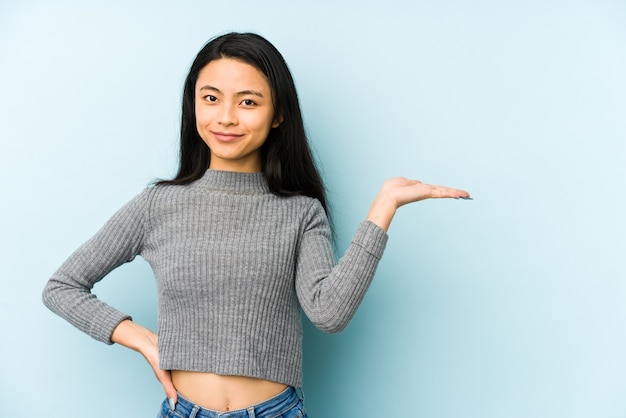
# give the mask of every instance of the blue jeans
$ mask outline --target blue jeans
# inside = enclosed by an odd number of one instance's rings
[[[297,392],[293,387],[289,387],[279,394],[274,397],[259,404],[243,409],[225,412],[219,412],[203,408],[178,395],[178,401],[174,410],[171,409],[166,398],[162,404],[157,418],[307,418],[303,403],[304,397],[299,397]]]

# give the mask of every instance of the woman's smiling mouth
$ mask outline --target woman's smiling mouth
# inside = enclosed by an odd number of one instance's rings
[[[221,142],[230,142],[235,140],[245,135],[241,134],[230,133],[220,132],[215,132],[213,131],[211,132],[216,139]]]

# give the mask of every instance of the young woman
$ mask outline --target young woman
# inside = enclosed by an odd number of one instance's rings
[[[231,33],[212,39],[198,54],[185,81],[182,108],[180,164],[176,178],[150,186],[119,210],[96,235],[78,249],[53,275],[42,294],[46,306],[101,342],[119,343],[144,355],[167,394],[158,416],[162,417],[306,417],[303,403],[295,389],[302,386],[300,309],[321,331],[339,332],[349,323],[370,284],[387,239],[386,231],[399,206],[428,198],[470,198],[464,191],[397,177],[385,182],[339,263],[334,260],[324,186],[309,149],[293,79],[280,53],[265,39],[252,33]],[[111,270],[141,254],[154,270],[158,291],[158,334],[132,321],[129,316],[105,304],[91,293],[91,288]]]

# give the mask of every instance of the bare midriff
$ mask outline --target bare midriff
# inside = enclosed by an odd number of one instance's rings
[[[243,376],[227,376],[208,373],[173,370],[171,373],[174,385],[177,391],[184,397],[195,404],[208,409],[221,412],[231,411],[245,408],[258,404],[275,396],[288,388],[285,384]]]

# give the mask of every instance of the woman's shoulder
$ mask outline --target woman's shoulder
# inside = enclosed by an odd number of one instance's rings
[[[277,197],[282,200],[287,204],[295,205],[306,211],[314,211],[323,210],[321,202],[316,198],[300,194],[283,197]]]
[[[167,186],[150,184],[137,193],[118,210],[118,215],[126,215],[146,217],[151,213],[154,208],[162,205],[168,200],[167,196],[173,191],[173,186]]]
[[[301,219],[305,224],[318,223],[318,222],[327,223],[328,221],[328,217],[321,202],[317,198],[304,195],[296,195],[285,198],[293,207]]]

